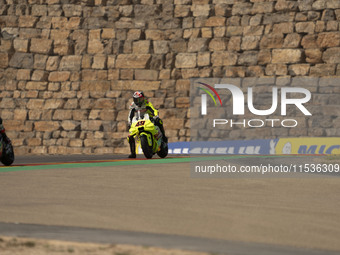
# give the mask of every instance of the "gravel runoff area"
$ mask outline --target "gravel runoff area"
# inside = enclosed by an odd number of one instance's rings
[[[85,243],[81,243],[61,241],[26,238],[8,237],[2,236],[0,239],[0,255],[7,255],[63,255],[67,254],[78,255],[208,255],[208,253],[186,251],[145,246],[139,246],[115,244],[105,244]]]

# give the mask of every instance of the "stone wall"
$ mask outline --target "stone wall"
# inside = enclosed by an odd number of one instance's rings
[[[133,90],[143,90],[153,104],[160,110],[170,142],[189,140],[189,127],[188,114],[190,77],[233,77],[340,76],[340,0],[299,1],[237,0],[0,0],[0,110],[5,126],[18,154],[32,154],[113,153],[127,152],[127,113]],[[323,93],[333,93],[339,86]]]

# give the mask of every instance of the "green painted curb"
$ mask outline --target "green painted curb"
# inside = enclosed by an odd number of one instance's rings
[[[144,159],[136,160],[128,160],[116,161],[85,163],[68,163],[39,165],[29,166],[8,166],[0,167],[0,173],[9,172],[35,170],[57,169],[72,168],[98,167],[118,166],[137,165],[149,165],[156,164],[177,163],[194,162],[198,161],[213,160],[233,159],[244,158],[265,158],[267,157],[274,158],[275,156],[207,156],[209,157],[194,157],[176,158],[154,159],[148,160]],[[275,157],[283,157],[281,156],[277,156]]]

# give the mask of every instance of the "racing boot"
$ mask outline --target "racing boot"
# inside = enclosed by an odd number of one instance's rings
[[[136,158],[136,150],[135,141],[134,137],[130,136],[129,135],[129,140],[130,150],[131,154],[127,157],[130,158]]]
[[[162,138],[165,143],[168,143],[168,139],[165,134],[165,130],[164,129],[163,124],[159,124],[159,127],[163,135],[163,137]]]
[[[165,143],[168,143],[168,139],[165,134],[165,131],[163,125],[163,121],[157,116],[154,117],[155,124],[159,127],[161,132],[162,132],[163,137],[162,138]]]

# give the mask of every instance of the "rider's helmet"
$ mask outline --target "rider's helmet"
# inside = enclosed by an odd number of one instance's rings
[[[145,97],[143,92],[141,91],[138,91],[134,92],[133,96],[133,100],[135,104],[139,107],[140,107],[144,104],[145,100]]]

